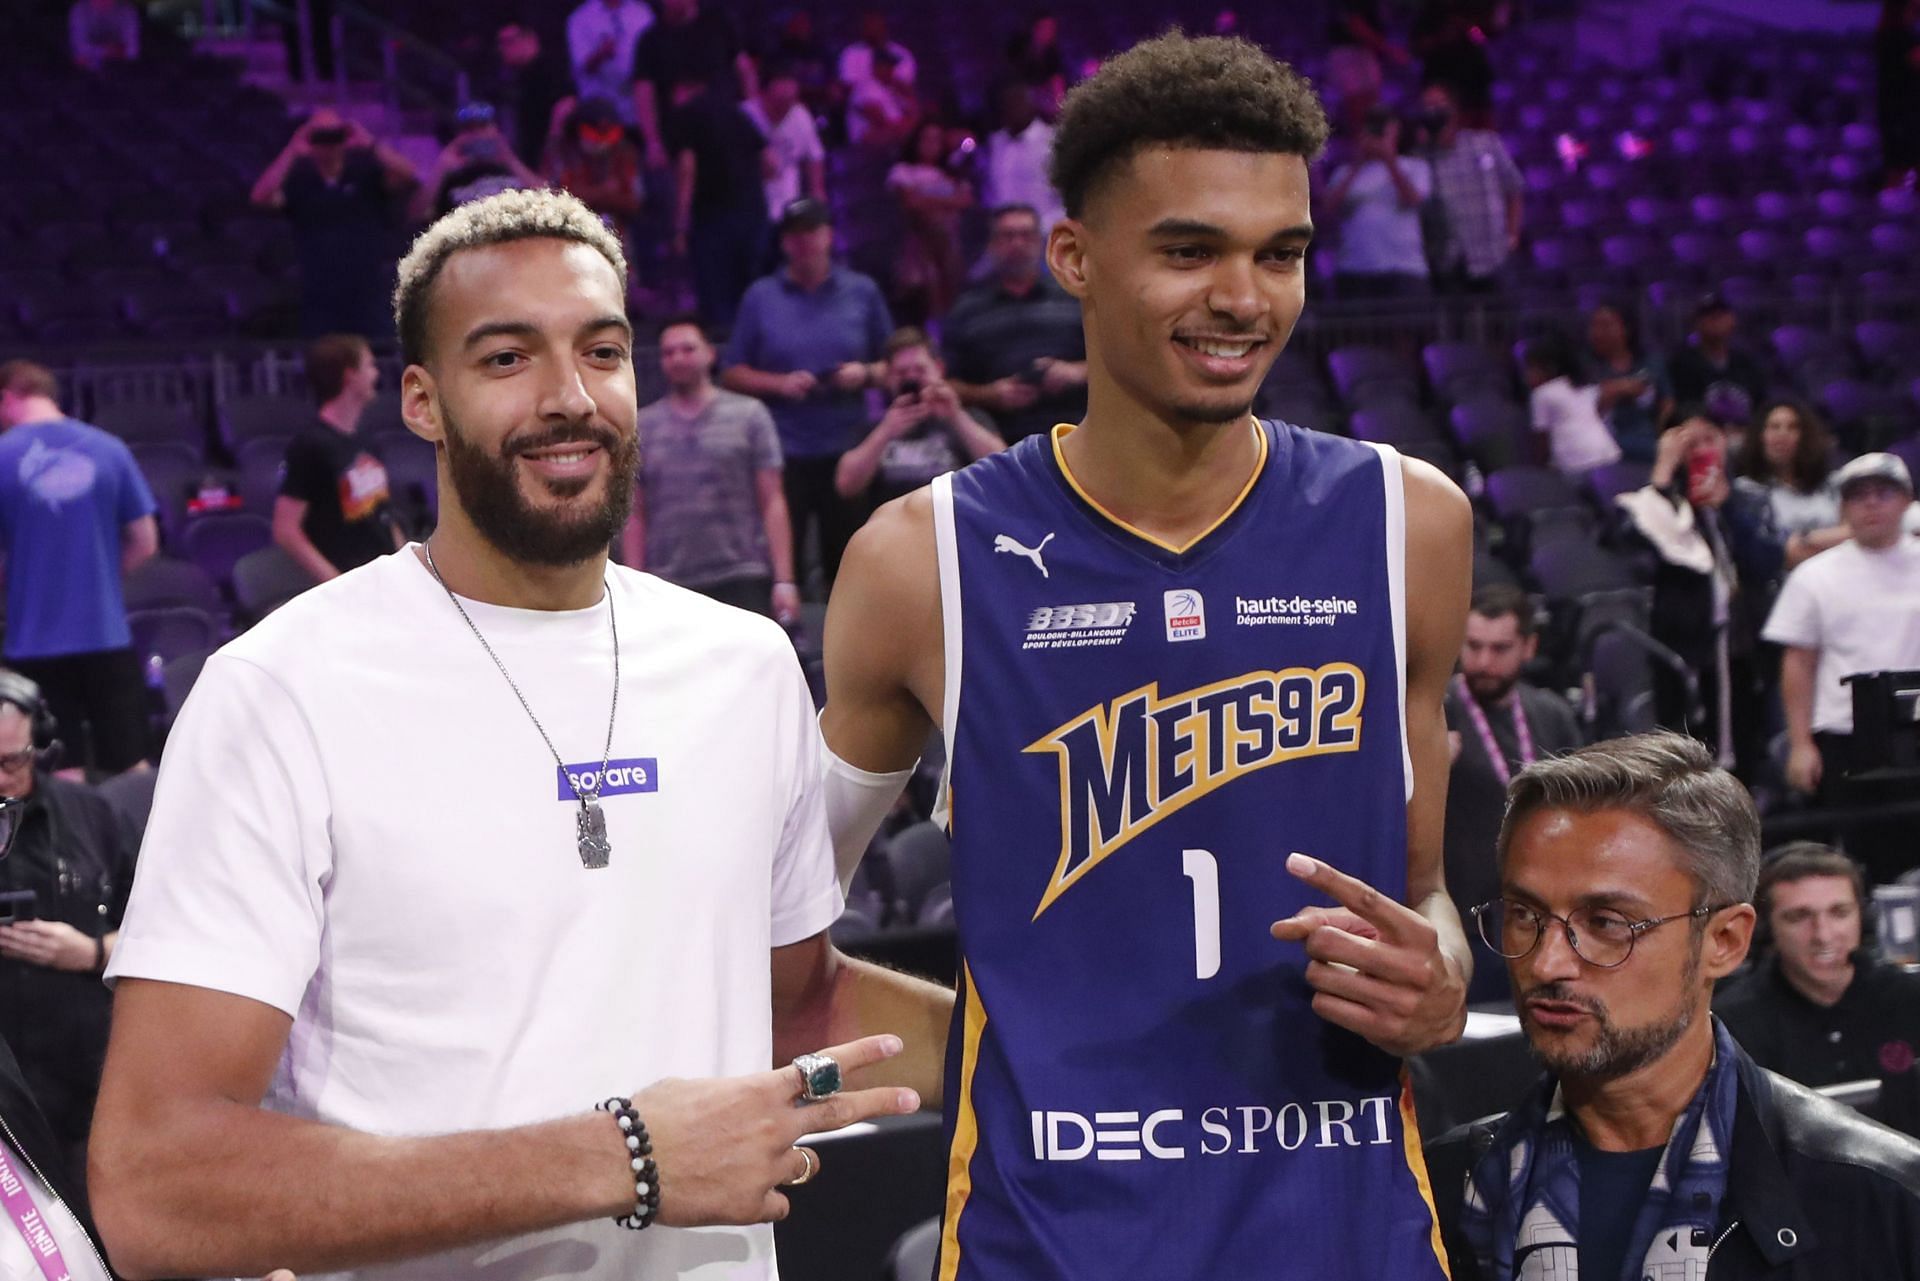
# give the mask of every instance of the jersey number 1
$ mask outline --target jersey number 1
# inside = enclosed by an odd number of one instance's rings
[[[1220,969],[1220,917],[1217,860],[1210,852],[1200,849],[1185,849],[1182,854],[1184,875],[1192,882],[1194,902],[1195,948],[1196,978],[1203,980],[1214,977]]]

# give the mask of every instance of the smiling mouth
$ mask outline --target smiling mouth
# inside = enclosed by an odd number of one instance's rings
[[[1203,338],[1176,335],[1174,340],[1182,345],[1208,356],[1227,359],[1237,359],[1245,356],[1263,343],[1264,339],[1250,337],[1235,339]]]

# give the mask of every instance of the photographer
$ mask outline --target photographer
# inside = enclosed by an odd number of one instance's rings
[[[1340,229],[1336,254],[1336,289],[1342,300],[1424,298],[1432,292],[1424,246],[1420,210],[1432,192],[1432,170],[1425,160],[1399,154],[1400,122],[1390,111],[1380,107],[1369,114],[1357,145],[1356,159],[1335,171],[1324,208]]]
[[[595,96],[581,101],[566,99],[556,109],[547,148],[547,173],[555,186],[570,192],[624,235],[640,211],[643,197],[642,165],[639,149],[627,136],[613,101]]]
[[[1005,448],[1004,442],[980,416],[962,406],[923,330],[904,326],[890,336],[884,347],[885,374],[882,382],[889,398],[889,409],[858,445],[841,456],[835,472],[835,488],[841,497],[852,501],[864,495],[872,508],[919,488],[941,475]]]
[[[302,335],[310,338],[338,331],[376,337],[392,333],[390,294],[400,228],[395,215],[397,202],[417,189],[419,180],[411,165],[390,147],[377,141],[359,122],[349,122],[330,108],[315,109],[255,183],[250,198],[257,207],[286,213],[294,231],[301,284]]]
[[[515,188],[543,188],[547,183],[516,156],[497,124],[494,108],[486,102],[473,101],[460,108],[456,116],[456,132],[438,158],[432,179],[421,189],[414,213],[417,221],[442,216],[461,204]]]

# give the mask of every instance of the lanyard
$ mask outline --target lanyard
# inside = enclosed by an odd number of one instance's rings
[[[1511,771],[1502,751],[1493,734],[1487,716],[1462,677],[1456,677],[1457,690],[1465,711],[1475,727],[1491,766],[1501,786],[1505,787],[1511,782]],[[1524,717],[1516,688],[1511,697],[1511,709],[1520,762],[1523,767],[1535,762],[1537,755],[1528,724]]]
[[[59,1247],[32,1196],[25,1181],[13,1165],[10,1149],[0,1142],[0,1199],[32,1252],[40,1270],[47,1281],[67,1281],[71,1274],[64,1260]]]

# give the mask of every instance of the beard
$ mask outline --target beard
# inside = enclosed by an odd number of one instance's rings
[[[1475,699],[1484,705],[1498,705],[1518,683],[1518,675],[1504,677],[1470,674],[1464,674],[1469,691]]]
[[[502,554],[517,562],[546,567],[569,567],[606,552],[625,523],[631,505],[638,454],[636,437],[626,437],[584,421],[508,436],[496,455],[471,442],[442,400],[440,410],[444,422],[450,480],[462,508],[478,532]],[[598,445],[607,455],[606,489],[599,502],[582,512],[557,512],[536,507],[525,498],[518,481],[516,458],[531,451],[576,441]],[[540,482],[557,498],[576,498],[593,482],[589,479]]]
[[[1173,415],[1186,422],[1213,425],[1224,425],[1243,421],[1252,414],[1254,402],[1249,400],[1244,403],[1197,403],[1177,404],[1171,407]]]
[[[1683,996],[1678,1006],[1659,1021],[1636,1027],[1621,1027],[1612,1022],[1604,1003],[1595,998],[1572,995],[1558,983],[1546,983],[1527,992],[1518,1004],[1524,1009],[1524,999],[1537,998],[1580,1005],[1592,1015],[1600,1029],[1591,1047],[1574,1053],[1540,1046],[1529,1036],[1529,1048],[1537,1060],[1554,1076],[1590,1082],[1602,1082],[1622,1078],[1660,1059],[1690,1030],[1695,1016],[1693,989],[1700,967],[1700,953],[1697,939],[1682,977]]]

